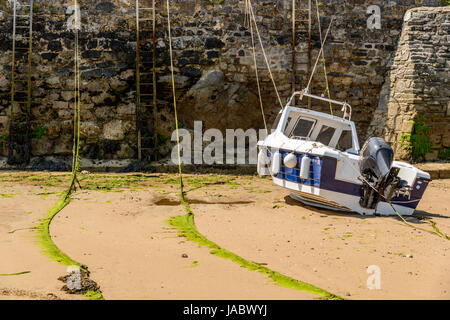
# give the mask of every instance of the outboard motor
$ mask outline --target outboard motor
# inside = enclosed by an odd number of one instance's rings
[[[378,203],[384,198],[389,203],[396,192],[405,187],[407,183],[399,178],[398,175],[400,169],[392,166],[394,155],[392,148],[383,139],[374,137],[368,140],[364,145],[360,153],[360,157],[359,166],[361,175],[364,177],[361,193],[360,203],[361,207],[369,209],[375,209]]]

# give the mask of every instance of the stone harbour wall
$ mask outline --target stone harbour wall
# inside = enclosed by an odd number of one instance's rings
[[[381,92],[379,104],[369,129],[369,134],[382,136],[393,146],[398,158],[409,159],[413,156],[417,160],[434,160],[439,159],[446,160],[450,158],[450,13],[450,7],[444,8],[417,8],[409,10],[406,14],[404,19],[405,23],[396,54],[389,66],[389,71],[384,85]]]
[[[171,6],[175,74],[180,126],[191,129],[195,120],[204,121],[204,128],[233,129],[263,128],[257,92],[250,31],[245,22],[244,0],[225,0],[220,4],[207,0],[171,0]],[[80,38],[81,64],[81,128],[82,134],[81,157],[93,159],[132,159],[137,157],[136,114],[136,25],[134,0],[80,0],[82,23]],[[322,34],[326,31],[332,17],[334,21],[325,48],[325,54],[331,98],[348,101],[353,107],[353,119],[356,123],[361,142],[365,139],[389,68],[389,62],[395,52],[402,28],[404,14],[408,9],[423,6],[440,6],[440,0],[400,0],[396,1],[374,0],[320,1]],[[67,8],[73,1],[53,1],[35,0],[32,81],[32,156],[71,156],[73,135],[74,35],[67,28]],[[260,34],[283,104],[292,93],[292,29],[290,0],[267,1],[255,0],[253,4]],[[170,155],[170,140],[174,125],[170,70],[170,62],[165,1],[157,0],[156,56],[157,94],[156,130],[162,156]],[[5,0],[0,1],[0,156],[7,156],[8,115],[11,68],[12,19],[10,4]],[[265,114],[269,123],[273,121],[280,107],[260,49],[257,43],[257,61],[261,83]],[[300,31],[296,34],[297,89],[303,88],[308,80],[307,66],[307,33]],[[377,4],[381,10],[381,30],[367,28],[368,8]],[[324,69],[320,63],[311,88],[312,93],[325,94]],[[311,56],[314,63],[320,48],[318,22],[314,18]],[[329,105],[314,106],[318,110],[329,111]],[[148,6],[149,1],[141,1],[141,5]],[[300,5],[305,5],[306,1],[296,1]]]

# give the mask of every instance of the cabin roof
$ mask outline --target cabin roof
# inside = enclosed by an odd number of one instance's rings
[[[336,116],[321,112],[308,109],[291,106],[287,106],[284,110],[287,112],[292,111],[296,111],[302,113],[307,114],[311,117],[324,118],[342,123],[350,126],[354,125],[354,122],[350,120],[345,119]]]

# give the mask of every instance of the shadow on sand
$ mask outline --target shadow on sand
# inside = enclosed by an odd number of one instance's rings
[[[196,204],[213,205],[217,204],[228,205],[242,205],[251,204],[255,202],[253,201],[217,201],[213,202],[202,200],[197,199],[189,198],[189,204]],[[181,201],[167,198],[164,198],[154,202],[154,205],[161,206],[176,206],[181,205]]]
[[[284,199],[286,204],[290,206],[297,206],[301,207],[306,208],[311,211],[327,216],[332,216],[345,217],[359,219],[363,220],[368,219],[387,219],[394,218],[400,222],[404,222],[397,216],[381,216],[377,215],[369,216],[364,216],[356,213],[350,212],[335,211],[326,209],[318,208],[303,204],[303,203],[294,199],[287,195]],[[405,216],[403,217],[408,223],[420,225],[424,225],[429,224],[425,221],[426,219],[430,220],[433,218],[440,218],[449,219],[450,217],[434,213],[431,213],[424,211],[417,210],[412,216]]]

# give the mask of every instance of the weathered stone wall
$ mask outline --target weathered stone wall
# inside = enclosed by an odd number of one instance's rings
[[[135,54],[132,44],[134,37],[131,8],[123,8],[105,1],[80,1],[83,28],[80,35],[81,71],[81,84],[82,156],[90,158],[130,158],[134,157],[135,101]],[[74,77],[74,34],[67,29],[67,21],[70,16],[66,11],[71,2],[67,1],[35,1],[32,81],[33,85],[32,100],[32,132],[39,132],[41,127],[46,129],[42,136],[34,134],[32,145],[32,155],[37,156],[53,155],[62,156],[72,155],[73,125]],[[11,75],[11,41],[12,19],[8,14],[3,14],[0,21],[0,52],[0,88],[4,94],[9,92],[9,79]],[[1,122],[0,135],[5,135],[9,132],[5,126],[9,104],[9,96],[3,94],[0,109]],[[7,148],[3,147],[3,155],[7,155]]]
[[[411,157],[412,151],[410,147],[420,147],[408,141],[408,134],[414,134],[414,121],[431,128],[428,136],[426,132],[415,132],[431,143],[431,149],[424,155],[427,160],[448,159],[450,147],[450,26],[450,6],[440,8],[417,8],[409,10],[406,14],[404,19],[405,23],[396,53],[390,66],[387,78],[381,93],[379,105],[369,129],[369,133],[383,137],[393,145],[399,158],[407,159]]]
[[[192,120],[204,120],[205,128],[263,128],[258,102],[249,28],[245,27],[244,0],[225,0],[223,5],[211,5],[209,0],[173,0],[171,9],[176,83],[180,114],[178,119],[184,127],[192,127]],[[135,80],[135,0],[87,1],[80,0],[83,30],[80,35],[82,85],[82,158],[118,159],[136,157]],[[436,6],[440,4],[440,0],[365,1],[361,0],[335,1],[321,1],[322,29],[324,33],[333,15],[335,19],[325,49],[332,98],[348,101],[354,108],[353,114],[361,140],[365,137],[386,74],[388,62],[395,50],[401,30],[404,13],[410,8],[423,5]],[[73,64],[73,35],[66,27],[68,1],[53,1],[35,0],[34,30],[32,130],[36,132],[45,127],[43,135],[35,135],[32,143],[34,156],[55,155],[70,155],[72,138]],[[267,1],[253,1],[259,29],[283,103],[291,93],[291,37],[291,0]],[[157,86],[158,96],[157,133],[169,140],[174,126],[171,90],[165,1],[157,0]],[[6,1],[1,1],[3,10],[0,17],[0,137],[8,134],[9,81],[11,66],[11,18],[7,13]],[[258,57],[265,113],[270,123],[280,108],[259,48]],[[374,4],[381,7],[381,30],[368,30],[367,25],[367,8]],[[308,77],[305,64],[307,54],[297,53],[297,89],[301,89],[307,83]],[[325,86],[322,68],[320,64],[312,86],[312,93],[324,94]],[[314,62],[320,47],[317,21],[314,26],[312,58]],[[304,52],[306,47],[306,33],[298,32],[297,37],[297,52]],[[212,74],[216,75],[211,83],[204,86],[203,94],[190,89],[202,87],[201,77]],[[0,155],[7,155],[4,142]],[[326,104],[319,109],[329,110]],[[168,145],[162,152],[169,153]]]

